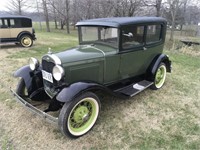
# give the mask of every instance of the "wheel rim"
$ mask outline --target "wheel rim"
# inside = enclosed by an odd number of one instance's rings
[[[165,81],[166,75],[166,69],[165,65],[161,65],[158,69],[156,73],[155,80],[155,85],[157,88],[161,88],[163,85]]]
[[[23,37],[22,40],[22,45],[26,47],[32,46],[31,45],[32,41],[30,37]]]
[[[70,133],[76,136],[78,136],[84,134],[91,129],[94,124],[95,123],[98,116],[99,111],[99,107],[98,103],[95,99],[91,98],[85,98],[77,103],[73,108],[70,113],[69,117],[68,118],[68,128]]]

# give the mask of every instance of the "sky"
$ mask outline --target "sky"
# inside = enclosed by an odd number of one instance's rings
[[[4,11],[9,9],[5,8],[7,7],[7,0],[1,0],[0,3],[0,11]]]

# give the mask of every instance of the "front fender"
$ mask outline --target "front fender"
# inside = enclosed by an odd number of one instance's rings
[[[19,69],[14,73],[14,77],[20,77],[24,79],[25,84],[27,88],[30,87],[31,83],[31,74],[32,70],[30,69],[29,65],[25,65],[27,66],[24,66]]]
[[[33,71],[30,69],[29,65],[25,65],[27,66],[24,66],[19,69],[14,73],[14,77],[20,77],[24,79],[25,84],[28,91],[29,96],[30,95],[37,90],[43,87],[43,84],[42,73],[40,69]]]
[[[77,96],[83,92],[91,90],[101,90],[108,91],[108,89],[102,85],[95,83],[94,83],[79,82],[72,84],[68,87],[66,87],[63,89],[61,91],[56,97],[57,100],[61,102],[68,102],[72,100]]]

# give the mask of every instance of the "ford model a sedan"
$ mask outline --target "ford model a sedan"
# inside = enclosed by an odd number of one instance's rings
[[[21,68],[15,72],[14,76],[21,78],[18,84],[16,91],[12,91],[19,101],[24,105],[37,114],[52,122],[57,123],[60,129],[64,135],[68,135],[72,137],[78,137],[83,135],[91,129],[95,123],[99,114],[100,108],[100,100],[98,97],[97,91],[107,92],[116,96],[124,98],[129,98],[149,87],[155,90],[160,89],[164,84],[166,76],[166,72],[171,72],[171,62],[166,54],[162,54],[165,39],[166,29],[166,20],[162,18],[152,17],[130,17],[126,18],[111,18],[95,19],[83,21],[77,23],[79,39],[79,46],[59,53],[53,53],[49,52],[47,55],[43,56],[41,62],[34,58],[30,58],[30,64]],[[44,109],[40,109],[31,103],[35,101],[39,101],[44,104],[48,102],[48,106]],[[60,114],[56,117],[49,114],[50,111],[56,111]]]
[[[34,41],[36,39],[35,34],[35,32],[33,28],[32,27],[32,21],[30,18],[22,16],[8,15],[0,15],[0,43],[13,42],[17,44],[19,43],[21,46],[26,47],[31,47],[33,43],[33,39]]]

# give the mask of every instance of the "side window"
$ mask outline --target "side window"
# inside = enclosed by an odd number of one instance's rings
[[[4,19],[4,26],[7,27],[8,27],[8,19]]]
[[[0,20],[0,28],[2,28],[3,24],[3,22],[1,18]]]
[[[10,27],[14,27],[15,25],[14,19],[10,19]]]
[[[161,40],[161,32],[162,26],[160,25],[149,25],[148,27],[147,25],[147,30],[146,43],[148,44],[158,42]]]
[[[10,19],[10,26],[13,28],[20,28],[21,26],[21,19]]]
[[[144,41],[143,42],[144,32],[144,26],[128,26],[130,27],[125,27],[122,31],[122,48],[124,49],[128,49],[136,47],[143,45]]]
[[[0,19],[0,28],[8,28],[8,20],[6,19]]]

